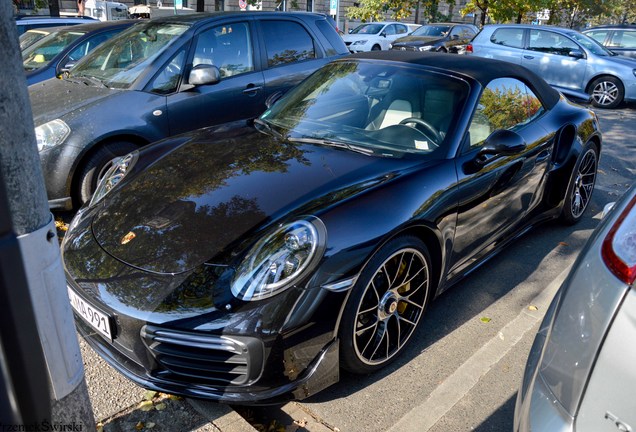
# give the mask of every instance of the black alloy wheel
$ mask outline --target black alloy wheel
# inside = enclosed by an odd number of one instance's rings
[[[357,281],[346,307],[340,332],[342,351],[342,367],[355,373],[368,373],[380,369],[401,353],[420,323],[431,295],[431,260],[426,246],[419,238],[412,236],[404,236],[391,240],[377,252],[365,267]]]
[[[580,155],[569,183],[561,217],[564,222],[568,224],[573,224],[579,221],[589,205],[594,187],[597,174],[598,164],[598,149],[595,143],[588,142]]]

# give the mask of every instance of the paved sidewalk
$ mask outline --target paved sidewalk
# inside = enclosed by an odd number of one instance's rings
[[[203,432],[252,432],[256,430],[242,417],[227,405],[182,398],[145,390],[125,378],[106,363],[80,338],[80,346],[84,362],[86,379],[94,415],[99,431],[108,432],[146,431],[159,432],[190,431]]]

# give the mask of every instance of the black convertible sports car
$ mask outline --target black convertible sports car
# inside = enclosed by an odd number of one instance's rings
[[[578,221],[590,202],[602,140],[594,113],[571,103],[529,71],[516,65],[483,59],[395,51],[355,55],[326,65],[275,103],[254,123],[233,123],[197,131],[158,142],[114,161],[91,201],[73,221],[62,245],[70,296],[79,331],[108,362],[136,383],[151,389],[233,403],[270,403],[309,396],[338,381],[340,367],[359,373],[375,372],[402,352],[424,316],[429,301],[539,221],[560,218],[568,224]]]

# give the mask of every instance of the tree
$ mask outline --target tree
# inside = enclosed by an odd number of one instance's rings
[[[549,6],[550,12],[550,17],[549,24],[555,24],[565,26],[569,28],[578,28],[583,27],[588,20],[595,16],[600,16],[605,14],[607,10],[606,4],[597,0],[551,0]]]
[[[382,21],[384,18],[384,14],[391,12],[391,17],[397,20],[407,18],[412,14],[412,11],[418,6],[419,0],[361,0],[359,6],[347,7],[347,17],[355,19],[360,19],[364,21]],[[437,0],[428,0],[433,1],[437,4]]]

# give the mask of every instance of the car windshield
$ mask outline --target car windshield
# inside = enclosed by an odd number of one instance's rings
[[[417,36],[435,36],[440,37],[445,36],[448,32],[451,26],[429,25],[424,25],[413,32],[412,35]]]
[[[86,32],[70,31],[58,31],[45,36],[41,40],[26,48],[22,53],[23,66],[26,71],[32,71],[45,66],[55,57],[74,41],[83,36]]]
[[[85,77],[110,88],[128,89],[157,57],[162,53],[182,34],[190,27],[186,24],[166,23],[149,21],[137,24],[102,44],[80,61],[73,69],[70,77]]]
[[[338,147],[379,156],[396,157],[406,154],[443,154],[435,150],[442,149],[464,104],[469,88],[466,82],[452,76],[411,66],[361,61],[340,61],[327,65],[311,76],[263,114],[259,122],[289,141],[306,142]]]
[[[586,35],[577,32],[573,32],[568,34],[570,37],[590,51],[594,54],[600,56],[611,56],[616,55],[601,45],[600,43]]]
[[[44,31],[36,30],[30,30],[19,36],[20,49],[23,50],[27,47],[46,36],[48,33]]]
[[[364,24],[359,26],[352,31],[351,30],[351,34],[378,34],[383,29],[384,25],[380,24]]]

